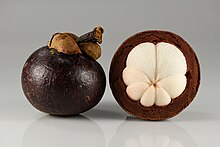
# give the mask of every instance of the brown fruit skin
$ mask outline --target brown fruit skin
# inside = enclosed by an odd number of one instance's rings
[[[23,91],[26,97],[33,106],[39,110],[48,114],[61,116],[76,115],[80,113],[84,112],[90,109],[96,105],[101,99],[104,93],[106,84],[106,79],[105,74],[100,64],[90,57],[84,54],[67,55],[62,53],[58,53],[55,49],[50,49],[46,46],[35,51],[27,60],[23,68],[21,80]]]
[[[164,120],[172,117],[178,114],[190,104],[196,95],[200,84],[200,71],[199,62],[197,57],[195,53],[188,43],[179,36],[173,33],[165,31],[151,30],[153,31],[146,31],[138,33],[125,40],[115,53],[111,63],[109,75],[109,79],[110,87],[114,96],[116,100],[123,109],[127,112],[139,118],[147,120]],[[185,89],[183,93],[179,97],[172,99],[171,103],[165,106],[158,106],[154,105],[150,107],[145,107],[141,105],[139,101],[134,101],[129,98],[126,92],[126,86],[123,81],[122,76],[122,72],[126,65],[126,60],[128,55],[133,48],[139,44],[144,42],[150,42],[156,44],[160,42],[166,42],[175,45],[184,55],[186,59],[187,67],[186,77],[187,79],[187,84]]]

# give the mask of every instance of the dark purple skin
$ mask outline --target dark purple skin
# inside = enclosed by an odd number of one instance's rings
[[[35,51],[27,60],[23,68],[21,80],[24,93],[27,98],[32,105],[39,110],[48,114],[61,116],[76,115],[86,111],[98,104],[102,97],[104,93],[106,85],[106,79],[105,74],[100,64],[90,57],[84,54],[67,55],[62,53],[58,53],[55,49],[50,49],[46,46]]]

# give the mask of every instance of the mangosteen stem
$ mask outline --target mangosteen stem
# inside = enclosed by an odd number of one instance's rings
[[[104,33],[104,29],[102,27],[98,26],[99,27],[96,27],[93,29],[94,30],[83,35],[76,39],[76,41],[78,45],[82,43],[89,42],[97,43],[101,44],[102,42],[102,34]]]

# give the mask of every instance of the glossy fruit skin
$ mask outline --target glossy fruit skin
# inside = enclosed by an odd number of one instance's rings
[[[90,57],[84,54],[80,54],[68,55],[62,53],[58,53],[55,49],[49,49],[46,45],[33,53],[27,60],[23,68],[21,80],[23,91],[26,97],[33,106],[39,110],[48,114],[61,116],[76,115],[86,111],[98,104],[102,97],[104,93],[106,85],[106,79],[105,74],[100,64]]]

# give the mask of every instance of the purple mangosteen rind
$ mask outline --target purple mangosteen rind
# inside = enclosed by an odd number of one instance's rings
[[[63,116],[76,115],[83,112],[87,111],[97,105],[101,99],[104,93],[106,85],[106,77],[103,69],[99,63],[95,59],[85,52],[80,50],[76,52],[73,49],[72,51],[66,50],[69,46],[66,45],[75,45],[70,38],[66,44],[55,44],[60,50],[56,48],[52,48],[51,46],[44,46],[32,53],[25,63],[22,71],[21,82],[24,94],[30,103],[36,108],[41,111],[52,115]],[[77,46],[73,48],[79,50]],[[77,38],[72,39],[75,41]]]

